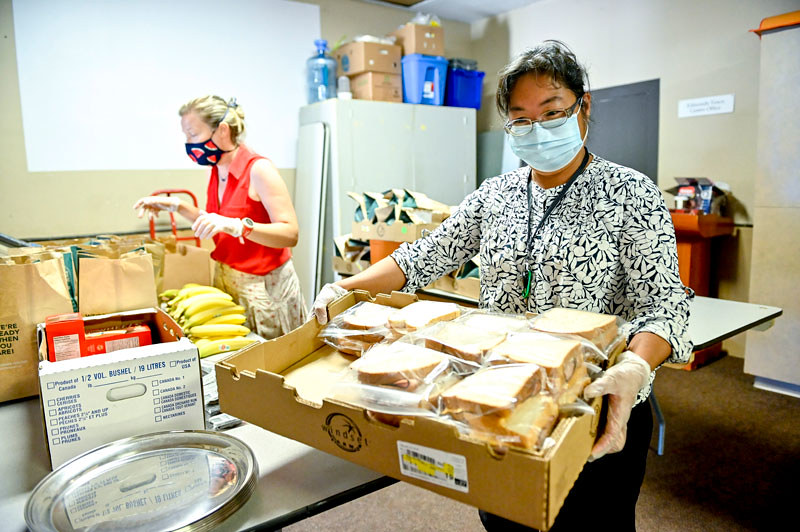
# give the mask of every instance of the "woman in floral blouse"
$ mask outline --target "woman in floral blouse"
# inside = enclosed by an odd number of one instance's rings
[[[567,46],[557,41],[547,41],[522,53],[501,71],[497,94],[497,108],[506,120],[505,128],[512,151],[528,165],[486,181],[463,201],[456,212],[428,237],[400,247],[391,255],[360,274],[323,287],[315,302],[315,314],[322,323],[326,320],[325,305],[338,295],[357,287],[374,293],[400,290],[414,293],[479,254],[481,267],[480,308],[508,313],[541,312],[556,306],[616,315],[627,321],[628,351],[619,356],[616,364],[585,389],[585,397],[609,395],[609,409],[606,427],[551,530],[635,530],[635,507],[644,473],[653,424],[648,398],[656,368],[665,362],[687,362],[692,348],[687,332],[689,300],[679,278],[674,229],[660,190],[646,175],[591,154],[585,146],[592,106],[586,73]],[[489,513],[480,512],[486,530],[514,530],[525,528]]]

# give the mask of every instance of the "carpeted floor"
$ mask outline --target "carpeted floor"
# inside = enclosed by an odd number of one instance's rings
[[[659,370],[655,390],[666,421],[665,455],[655,454],[657,429],[654,433],[647,473],[637,508],[637,529],[641,532],[723,532],[791,530],[797,521],[794,513],[800,476],[800,399],[752,388],[753,378],[743,373],[743,359],[727,357],[692,372],[667,368]],[[400,482],[389,487],[285,528],[284,532],[326,531],[335,532],[416,531],[448,531],[479,532],[483,530],[475,509],[412,485]],[[612,499],[602,504],[614,504]]]

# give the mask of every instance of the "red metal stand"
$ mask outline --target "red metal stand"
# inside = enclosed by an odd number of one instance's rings
[[[184,189],[163,189],[155,191],[150,195],[154,196],[161,195],[170,196],[173,194],[186,194],[191,197],[192,200],[195,207],[198,207],[198,203],[195,194],[188,190]],[[175,219],[175,213],[169,212],[172,233],[175,237],[176,241],[190,240],[194,240],[197,247],[201,247],[200,238],[188,236],[184,237],[179,237],[177,233],[177,227]],[[153,218],[150,218],[150,237],[155,240],[155,222]]]

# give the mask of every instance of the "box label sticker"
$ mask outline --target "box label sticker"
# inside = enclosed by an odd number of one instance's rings
[[[405,475],[466,493],[469,492],[466,460],[464,456],[443,451],[403,441],[397,441],[398,454],[401,472]]]

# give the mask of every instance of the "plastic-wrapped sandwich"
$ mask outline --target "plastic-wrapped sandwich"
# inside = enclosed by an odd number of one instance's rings
[[[450,322],[438,323],[419,332],[419,337],[423,339],[425,347],[447,353],[465,360],[476,363],[481,363],[483,356],[491,349],[503,341],[509,332],[529,330],[527,322],[523,317],[475,312],[470,312]]]
[[[432,375],[439,366],[447,366],[447,360],[445,356],[434,351],[409,344],[399,343],[391,346],[380,346],[375,348],[370,352],[370,356],[362,358],[352,364],[351,368],[356,370],[358,379],[361,383],[376,385],[386,385],[412,391]],[[442,371],[436,371],[437,376]]]
[[[614,316],[565,308],[553,308],[532,319],[531,324],[532,328],[541,332],[561,334],[572,334],[580,336],[590,341],[604,352],[614,343],[618,335],[618,318]]]
[[[450,385],[457,378],[453,370],[453,359],[442,353],[409,343],[396,342],[391,344],[377,344],[362,357],[350,364],[347,370],[332,388],[334,398],[365,409],[372,417],[389,424],[398,425],[402,418],[415,415],[436,416],[436,411],[431,402],[431,396],[436,396],[445,387]]]
[[[459,306],[453,303],[440,302],[434,301],[417,301],[397,310],[388,317],[388,326],[396,332],[403,334],[415,331],[438,322],[452,320],[456,318],[461,314],[461,310]]]
[[[550,432],[558,419],[558,408],[552,397],[545,393],[545,377],[541,368],[534,364],[508,364],[484,368],[459,382],[441,394],[443,413],[451,415],[454,419],[465,422],[469,428],[470,436],[501,447],[508,445],[529,449],[539,447]]]
[[[547,388],[560,404],[572,403],[581,396],[583,389],[590,381],[584,360],[584,347],[581,341],[562,338],[542,333],[531,332],[510,335],[505,341],[493,348],[489,358],[490,364],[519,363],[529,363],[536,364],[544,370],[547,376]]]
[[[360,356],[373,345],[380,342],[393,340],[395,336],[387,325],[389,316],[395,313],[398,309],[388,306],[364,301],[357,304],[336,316],[331,321],[319,334],[323,341],[342,352],[349,355]]]

